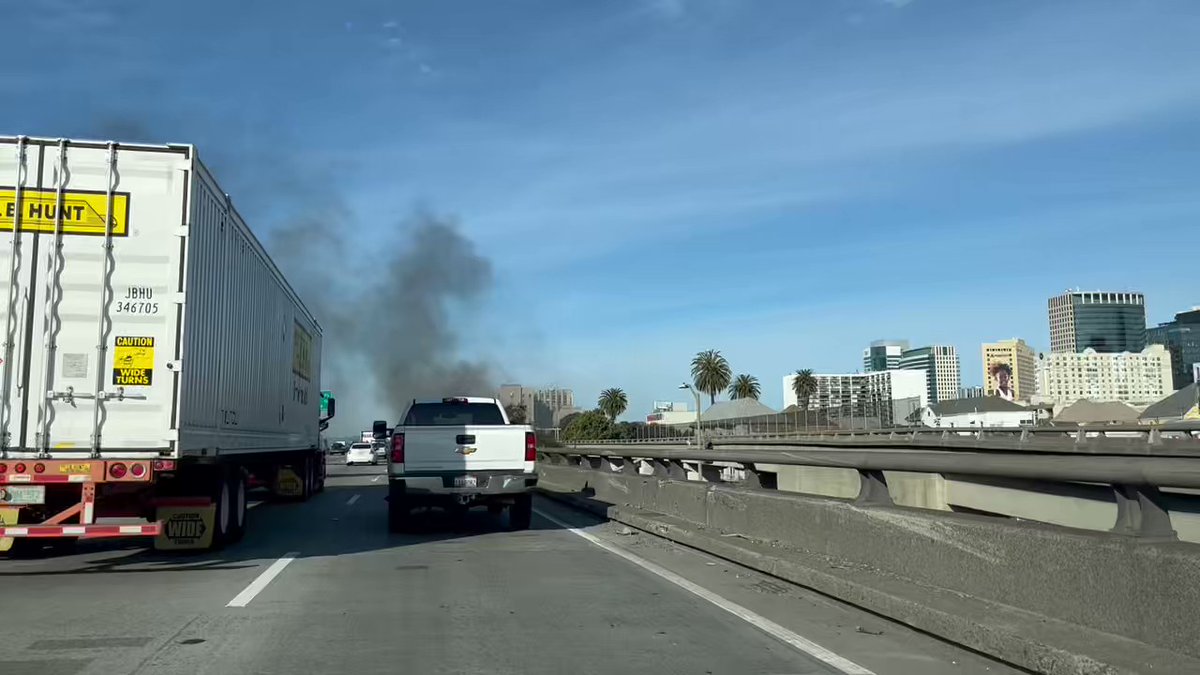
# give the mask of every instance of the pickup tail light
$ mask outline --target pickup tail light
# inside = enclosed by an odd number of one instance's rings
[[[537,447],[537,443],[536,434],[533,432],[525,432],[525,456],[524,461],[529,462],[536,461]]]
[[[396,433],[392,438],[392,446],[390,460],[393,463],[404,463],[405,459],[405,437],[403,433]]]

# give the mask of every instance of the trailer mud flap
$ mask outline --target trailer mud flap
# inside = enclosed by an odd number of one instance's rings
[[[283,497],[304,497],[304,482],[300,475],[295,472],[291,467],[284,466],[278,469],[273,492],[276,496]]]
[[[0,525],[7,526],[18,524],[19,509],[15,508],[0,508]],[[7,552],[12,548],[14,541],[14,537],[0,537],[0,553]]]
[[[160,504],[157,508],[156,518],[162,525],[160,533],[155,540],[154,546],[156,550],[184,550],[207,549],[212,545],[214,527],[215,505],[205,500],[206,504],[193,503],[183,504]]]

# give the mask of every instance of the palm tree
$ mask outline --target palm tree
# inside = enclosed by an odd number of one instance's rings
[[[811,369],[802,369],[796,371],[795,376],[792,382],[792,389],[796,396],[800,408],[806,410],[810,399],[817,392],[817,382]]]
[[[627,409],[628,403],[627,397],[624,391],[619,388],[608,388],[601,392],[598,401],[598,408],[613,421]]]
[[[710,404],[715,402],[715,396],[725,389],[730,383],[732,378],[732,372],[728,362],[718,351],[710,349],[700,352],[692,359],[691,372],[696,389],[710,395]]]
[[[756,377],[746,374],[739,374],[733,381],[728,388],[728,392],[731,399],[751,399],[758,400],[761,393],[761,388],[759,382]]]

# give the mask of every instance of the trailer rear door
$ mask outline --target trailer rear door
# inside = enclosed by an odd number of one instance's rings
[[[131,147],[7,138],[0,140],[0,325],[3,339],[0,422],[4,456],[151,456],[174,447],[173,410],[175,405],[183,257],[190,168],[189,148]]]

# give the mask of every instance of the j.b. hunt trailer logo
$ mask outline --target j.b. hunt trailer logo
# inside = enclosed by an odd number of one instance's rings
[[[69,235],[105,235],[105,214],[110,213],[111,232],[113,236],[123,237],[128,235],[130,196],[128,192],[114,192],[110,211],[107,193],[100,191],[78,190],[63,190],[60,210],[59,195],[54,189],[24,188],[20,191],[20,203],[19,219],[21,232],[54,233],[61,222],[61,233]],[[12,231],[14,222],[18,220],[17,193],[12,187],[0,187],[0,231]]]
[[[152,384],[153,374],[155,338],[140,336],[117,336],[115,342],[112,384],[128,386],[148,386]]]

